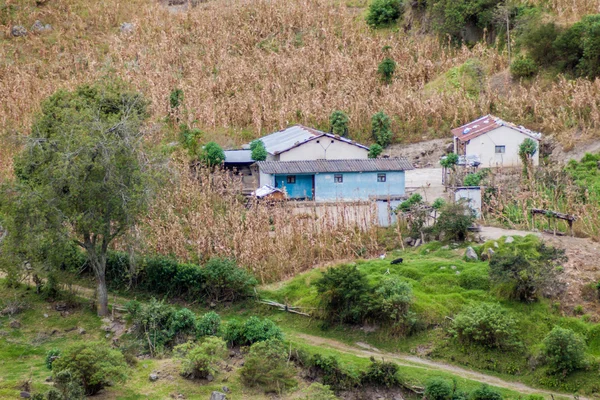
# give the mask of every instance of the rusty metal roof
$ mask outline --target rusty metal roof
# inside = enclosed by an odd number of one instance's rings
[[[454,136],[463,142],[470,140],[504,126],[518,131],[536,140],[541,140],[541,133],[535,132],[528,129],[503,120],[490,114],[482,117],[469,123],[454,129],[451,131]]]
[[[260,161],[257,163],[261,172],[269,174],[299,174],[322,173],[328,172],[332,173],[339,172],[376,172],[397,171],[412,170],[414,168],[410,162],[404,158],[379,158],[377,159],[357,159],[335,160],[282,161]]]

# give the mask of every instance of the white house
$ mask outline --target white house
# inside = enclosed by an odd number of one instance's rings
[[[300,125],[295,125],[274,133],[265,136],[260,139],[263,142],[268,153],[267,161],[296,161],[319,160],[360,159],[368,159],[369,148],[346,138],[320,131]]]
[[[538,149],[532,157],[533,165],[537,166],[539,162],[539,143],[541,139],[541,134],[513,124],[491,115],[487,115],[451,131],[454,136],[454,152],[461,156],[478,156],[482,167],[514,167],[522,164],[519,154],[519,147],[526,138],[531,138],[536,142]]]

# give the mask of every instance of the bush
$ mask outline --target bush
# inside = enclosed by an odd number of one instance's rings
[[[391,84],[396,68],[396,63],[392,58],[387,57],[378,65],[378,69],[377,71],[380,76],[381,81],[386,84]]]
[[[347,115],[343,111],[339,110],[336,110],[332,112],[329,119],[330,121],[330,132],[335,135],[344,136],[344,137],[348,136],[348,129],[349,119]]]
[[[398,369],[398,365],[392,362],[377,361],[371,356],[371,363],[368,368],[363,374],[361,381],[364,384],[368,384],[376,386],[383,386],[389,388],[401,385],[400,384],[400,380],[397,375]]]
[[[521,44],[528,50],[528,53],[532,60],[539,65],[545,66],[549,66],[556,62],[557,58],[554,43],[560,34],[560,30],[553,22],[544,24],[540,24],[535,21],[531,25],[532,27],[525,30],[520,39]]]
[[[383,148],[381,145],[377,144],[373,144],[369,149],[368,157],[371,158],[376,158],[383,152]]]
[[[221,323],[221,319],[219,315],[212,311],[205,314],[200,318],[196,322],[196,334],[198,337],[209,336],[214,336],[218,335]]]
[[[124,382],[127,377],[127,365],[122,354],[119,351],[113,350],[104,344],[87,342],[74,345],[65,350],[59,358],[55,359],[52,365],[53,376],[56,380],[60,380],[63,375],[67,374],[76,382],[82,386],[86,395],[93,395],[97,393],[106,386],[119,382]]]
[[[203,340],[201,344],[196,344],[189,342],[178,346],[174,348],[175,353],[182,361],[180,374],[189,379],[203,379],[208,377],[208,375],[215,375],[219,372],[220,364],[223,359],[227,354],[227,349],[226,344],[221,338],[215,337],[208,337]]]
[[[466,175],[463,182],[464,186],[471,187],[475,187],[480,185],[482,178],[482,176],[478,173],[471,173],[467,175]]]
[[[369,26],[376,28],[392,24],[398,20],[403,15],[403,3],[399,0],[373,0],[370,5],[368,13],[366,17],[366,21]]]
[[[542,353],[551,374],[561,374],[565,376],[571,372],[584,367],[586,346],[584,338],[570,329],[566,329],[558,327],[554,327],[552,331],[543,339],[543,348]]]
[[[542,242],[537,242],[530,251],[516,247],[506,247],[495,253],[489,263],[489,269],[490,279],[492,283],[504,289],[509,298],[525,302],[532,302],[538,299],[542,294],[560,293],[562,286],[559,277],[562,271],[559,267],[562,262],[566,261],[563,250],[545,246]]]
[[[145,347],[151,354],[162,351],[166,347],[170,346],[174,336],[178,333],[171,325],[176,312],[174,308],[168,305],[164,304],[164,301],[158,301],[153,298],[148,304],[138,306],[134,303],[129,303],[128,309],[136,313],[130,314],[134,325],[136,329],[134,333],[142,342]],[[181,323],[184,324],[184,315],[180,315],[182,319]]]
[[[393,135],[391,129],[391,122],[388,116],[383,112],[379,112],[374,114],[371,121],[372,125],[372,134],[374,139],[382,148],[386,148],[390,143]]]
[[[50,389],[46,394],[46,398],[49,400],[86,400],[85,392],[78,375],[74,374],[69,370],[65,370],[53,376],[54,388]]]
[[[440,160],[440,165],[444,168],[449,168],[454,169],[454,168],[457,164],[459,160],[459,155],[455,153],[451,153],[446,156]]]
[[[516,320],[504,309],[501,306],[494,304],[481,303],[467,307],[457,315],[456,315],[451,327],[450,332],[463,343],[472,343],[484,346],[490,348],[507,348],[517,345],[516,339],[517,335],[516,324]]]
[[[316,382],[310,385],[307,389],[303,390],[303,394],[307,396],[300,398],[300,400],[337,400],[338,398],[332,390],[331,390],[329,386]]]
[[[251,155],[252,160],[259,161],[264,161],[267,159],[268,153],[262,140],[258,139],[259,140],[255,140],[250,143]]]
[[[244,365],[240,371],[242,382],[247,385],[253,387],[257,386],[262,388],[267,393],[282,393],[287,389],[295,387],[298,384],[294,378],[296,374],[294,368],[288,363],[288,355],[284,343],[276,339],[256,343],[251,346]]]
[[[159,256],[147,258],[144,263],[144,274],[143,285],[144,289],[157,294],[171,294],[176,293],[173,283],[178,269],[178,264],[176,260],[166,257]],[[201,287],[204,281],[194,282]]]
[[[338,360],[335,356],[322,356],[319,354],[315,354],[312,358],[310,362],[311,369],[322,377],[323,384],[331,386],[335,391],[350,390],[356,387],[360,384],[360,377],[359,377],[344,369],[340,364]]]
[[[510,68],[510,72],[513,78],[517,79],[522,78],[530,78],[537,74],[538,70],[538,66],[532,58],[528,57],[524,57],[522,56],[517,58],[511,63]]]
[[[368,294],[370,290],[366,275],[358,270],[355,265],[344,265],[334,268],[329,268],[324,272],[322,277],[315,282],[315,286],[319,295],[321,303],[323,307],[326,319],[333,322],[346,323],[358,323],[362,322],[369,308],[369,299]]]
[[[170,336],[175,337],[184,338],[188,336],[194,335],[196,331],[196,317],[194,313],[190,310],[186,308],[182,308],[172,313],[169,323]]]
[[[187,151],[189,156],[193,158],[198,156],[200,153],[200,139],[203,134],[201,130],[197,128],[191,128],[186,124],[180,124],[179,129],[179,140],[183,148]]]
[[[416,205],[420,205],[423,203],[423,199],[421,195],[418,193],[414,193],[406,200],[399,204],[398,208],[397,206],[397,211],[408,212]]]
[[[379,286],[375,291],[375,298],[373,306],[373,310],[382,322],[390,322],[394,330],[404,334],[410,333],[416,324],[416,319],[413,313],[409,311],[413,298],[412,288],[410,284],[395,277],[391,277],[383,280]]]
[[[429,400],[449,400],[452,398],[453,388],[450,382],[440,377],[433,377],[426,382],[424,396]]]
[[[468,228],[475,222],[475,213],[465,202],[458,202],[456,203],[450,203],[445,205],[440,209],[440,213],[436,221],[434,228],[437,233],[442,234],[445,241],[465,241],[468,236]]]
[[[213,302],[234,301],[247,296],[251,294],[253,289],[258,283],[256,279],[248,272],[244,268],[239,268],[233,260],[224,258],[211,258],[204,267],[205,289],[208,300]]]
[[[503,398],[501,394],[496,390],[492,388],[485,384],[471,392],[470,399],[473,400],[502,400]]]
[[[275,340],[283,340],[283,333],[279,327],[273,322],[266,318],[262,320],[256,316],[252,316],[244,322],[233,320],[228,323],[225,328],[224,337],[226,341],[235,345],[249,345],[254,343],[272,339]]]
[[[53,348],[47,352],[45,360],[46,367],[50,370],[52,370],[52,365],[55,359],[56,359],[60,356],[60,352],[61,353],[59,349]]]
[[[208,142],[204,147],[200,155],[200,159],[205,165],[209,167],[213,167],[221,164],[225,159],[225,155],[223,150],[217,143],[213,142]]]

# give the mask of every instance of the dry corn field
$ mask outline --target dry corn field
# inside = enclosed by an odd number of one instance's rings
[[[342,203],[337,210],[318,217],[312,213],[297,213],[293,204],[284,202],[279,204],[253,203],[245,204],[245,200],[238,195],[240,191],[239,182],[231,178],[228,173],[203,170],[192,176],[185,167],[180,167],[175,190],[166,190],[159,197],[141,228],[146,250],[155,253],[176,256],[179,260],[194,261],[203,261],[213,256],[231,257],[252,271],[263,283],[280,280],[322,263],[375,255],[379,249],[377,241],[377,231],[373,224],[360,223],[360,219],[373,217],[367,210],[361,215],[353,215],[351,207]],[[352,215],[349,219],[338,218],[340,215]]]
[[[423,90],[425,84],[471,58],[479,58],[486,67],[486,76],[491,77],[507,68],[507,56],[487,47],[448,49],[432,36],[390,31],[371,31],[364,22],[365,9],[330,0],[215,0],[176,14],[154,0],[84,2],[80,0],[3,0],[0,10],[0,22],[5,34],[0,40],[0,125],[4,132],[26,133],[41,100],[60,88],[68,88],[111,74],[130,82],[152,100],[154,121],[161,121],[167,112],[169,92],[180,87],[185,93],[185,118],[225,145],[232,145],[293,123],[302,123],[327,129],[327,116],[335,109],[345,110],[351,118],[351,137],[368,142],[371,114],[383,110],[392,116],[397,141],[414,141],[447,135],[450,127],[491,111],[506,118],[548,133],[569,133],[557,136],[567,145],[600,132],[600,82],[578,81],[535,82],[525,85],[500,80],[484,79],[480,96],[468,96],[461,90],[443,93]],[[558,17],[568,20],[599,10],[598,0],[554,1],[545,2]],[[396,78],[389,86],[380,84],[376,71],[385,46],[391,46],[386,53],[398,63]],[[36,20],[52,24],[52,32],[16,38],[9,35],[11,26],[19,24],[29,28]],[[122,33],[119,28],[126,21],[136,25],[132,33]],[[9,167],[5,150],[0,168]],[[165,131],[157,130],[158,140]]]

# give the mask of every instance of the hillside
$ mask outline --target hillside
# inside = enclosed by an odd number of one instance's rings
[[[491,111],[507,119],[547,133],[558,134],[557,139],[567,147],[598,132],[600,121],[598,113],[599,83],[586,80],[549,79],[543,75],[526,82],[511,82],[505,71],[508,65],[506,52],[480,44],[470,48],[447,46],[434,35],[417,30],[417,17],[405,16],[405,21],[388,29],[372,30],[364,22],[367,3],[362,1],[272,1],[218,0],[202,3],[188,10],[171,8],[153,0],[87,2],[60,0],[4,0],[0,5],[0,26],[5,34],[0,40],[0,98],[5,99],[0,110],[0,129],[9,134],[26,134],[41,100],[57,90],[96,80],[104,76],[119,77],[131,83],[152,101],[153,122],[160,123],[167,114],[169,94],[175,88],[181,88],[185,94],[183,120],[202,129],[206,140],[215,139],[224,145],[233,145],[294,123],[303,123],[328,130],[328,115],[335,109],[345,110],[350,117],[350,131],[353,138],[369,142],[370,116],[381,109],[392,116],[396,142],[411,142],[447,136],[449,128]],[[539,7],[554,20],[569,23],[598,10],[593,0],[569,1],[540,2]],[[386,86],[379,81],[376,65],[387,55],[398,64],[393,82]],[[476,60],[479,77],[475,87],[465,79],[451,80],[468,60]],[[9,35],[13,26],[20,25],[29,30],[36,19],[53,27],[50,31],[18,37]],[[157,142],[172,135],[169,128],[153,128]],[[6,171],[9,157],[1,157],[0,169]],[[122,23],[133,23],[133,29],[120,29]],[[406,24],[414,23],[414,28],[406,32]]]

